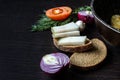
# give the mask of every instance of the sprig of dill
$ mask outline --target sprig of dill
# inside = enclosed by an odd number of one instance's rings
[[[58,26],[66,24],[73,21],[74,22],[76,22],[78,20],[77,15],[78,12],[82,10],[91,10],[90,6],[82,6],[84,7],[77,8],[72,11],[72,13],[66,20],[62,21],[56,21],[49,18],[44,14],[41,15],[39,20],[33,25],[32,26],[32,30],[30,31],[43,31],[48,29],[54,26]]]

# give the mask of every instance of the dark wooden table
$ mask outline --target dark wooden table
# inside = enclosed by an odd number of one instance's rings
[[[82,6],[90,4],[91,0],[0,0],[0,80],[120,80],[120,52],[119,47],[115,47],[109,46],[107,43],[106,45],[108,49],[108,55],[103,65],[100,67],[91,71],[81,72],[82,71],[71,70],[71,69],[57,77],[52,77],[47,75],[40,69],[39,64],[42,56],[46,54],[59,51],[59,50],[54,47],[52,40],[51,33],[49,30],[41,32],[31,32],[30,30],[32,25],[39,19],[39,15],[43,13],[43,10],[53,7],[65,5],[70,6],[73,8]],[[87,35],[91,38],[97,37],[100,38],[100,36],[98,32],[97,31],[95,26],[90,26],[90,27],[87,32],[86,30]]]

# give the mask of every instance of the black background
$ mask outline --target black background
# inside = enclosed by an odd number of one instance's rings
[[[43,14],[43,10],[48,9],[52,7],[61,6],[65,5],[74,8],[86,5],[90,5],[91,0],[0,0],[0,80],[120,80],[120,52],[119,47],[115,47],[109,46],[107,43],[106,45],[108,49],[108,55],[103,65],[97,69],[96,69],[89,71],[85,71],[85,72],[73,70],[68,70],[64,73],[63,73],[58,76],[50,76],[46,74],[40,69],[39,64],[42,56],[46,54],[59,51],[59,50],[54,47],[52,40],[51,33],[49,30],[41,32],[32,32],[30,31],[31,25],[33,25],[39,18],[40,14]],[[95,26],[89,26],[85,33],[89,38],[93,38],[96,37],[101,38],[98,33]]]

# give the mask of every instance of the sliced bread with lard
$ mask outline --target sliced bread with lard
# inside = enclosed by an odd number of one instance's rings
[[[91,40],[89,40],[88,37],[84,43],[83,42],[80,43],[80,41],[79,44],[76,43],[77,41],[75,40],[75,43],[72,43],[72,40],[70,42],[71,42],[71,45],[69,45],[67,41],[65,43],[64,42],[63,43],[59,41],[59,39],[53,38],[54,45],[57,47],[58,49],[66,52],[71,52],[74,53],[74,52],[83,52],[83,51],[86,51],[92,48],[92,43]],[[79,41],[79,39],[78,40]],[[72,38],[71,38],[72,39]],[[65,40],[65,39],[64,39]],[[61,44],[60,44],[61,43]]]

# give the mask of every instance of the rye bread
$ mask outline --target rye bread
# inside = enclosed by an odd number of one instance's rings
[[[93,47],[92,44],[91,40],[87,39],[86,43],[84,44],[86,45],[73,46],[66,46],[58,45],[58,39],[54,38],[53,40],[54,44],[59,50],[67,52],[73,52],[71,53],[78,52],[83,52],[88,50],[92,48]]]
[[[74,52],[70,58],[70,64],[74,66],[76,66],[80,68],[85,69],[97,66],[99,64],[102,62],[103,62],[107,55],[107,49],[105,45],[101,40],[97,39],[92,39],[91,42],[92,40],[93,48],[92,49],[86,52],[77,53],[79,52],[75,53]]]

